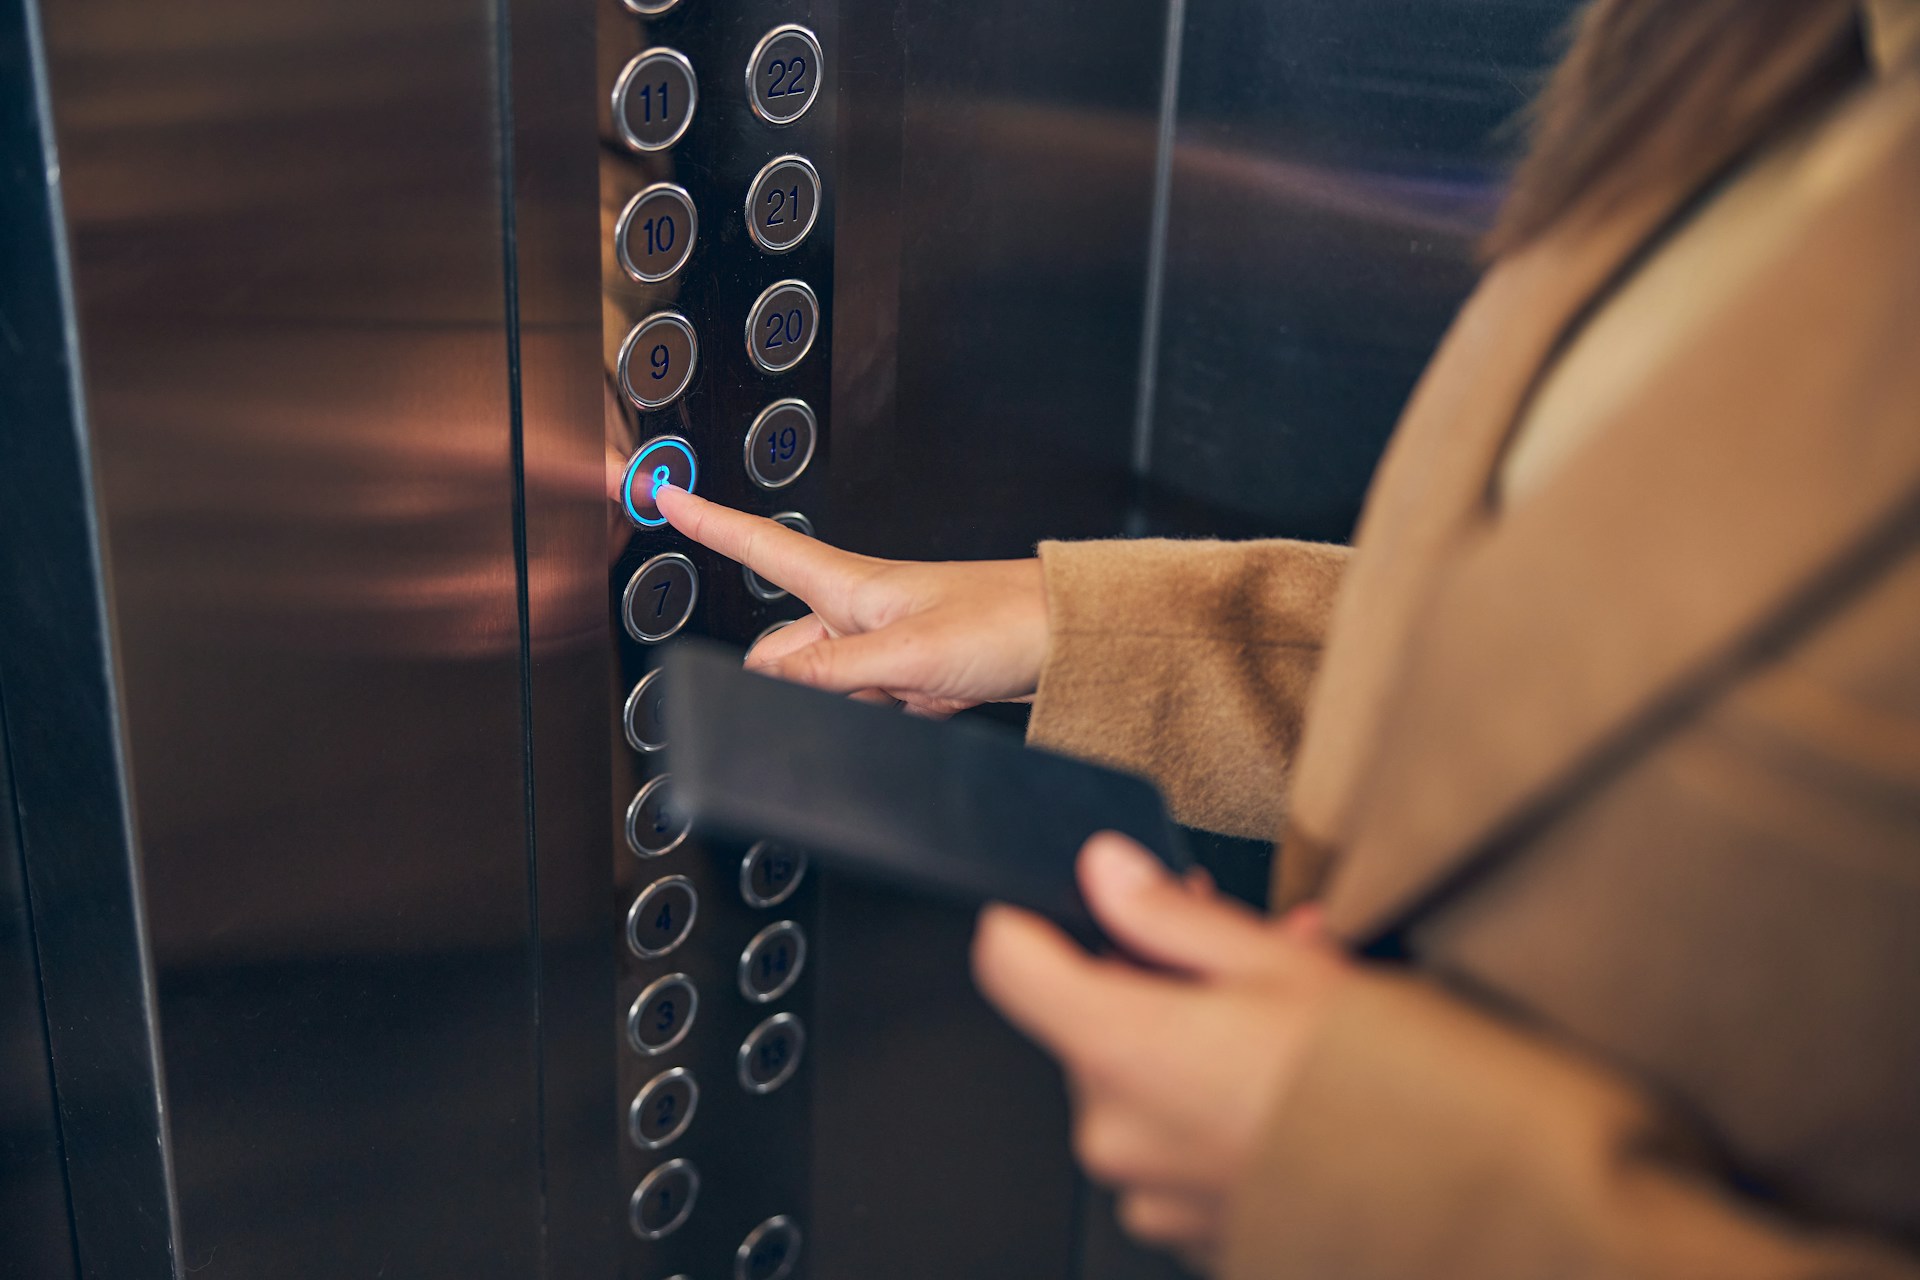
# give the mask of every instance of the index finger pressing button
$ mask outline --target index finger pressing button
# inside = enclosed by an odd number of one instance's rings
[[[668,484],[693,493],[698,479],[698,464],[692,445],[682,437],[669,435],[654,437],[641,446],[627,463],[620,490],[623,509],[632,523],[642,527],[659,528],[667,523],[654,500],[660,487]]]

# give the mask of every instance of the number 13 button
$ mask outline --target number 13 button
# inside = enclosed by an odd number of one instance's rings
[[[747,350],[754,364],[764,372],[777,374],[791,369],[806,356],[815,338],[820,319],[818,298],[812,289],[801,280],[779,281],[763,291],[751,308],[746,327]]]
[[[821,199],[821,179],[812,163],[799,155],[785,155],[768,162],[755,177],[747,195],[745,214],[749,234],[762,249],[774,253],[786,252],[799,244],[811,230],[817,218]]]

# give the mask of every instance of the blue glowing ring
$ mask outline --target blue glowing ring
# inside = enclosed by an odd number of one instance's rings
[[[636,472],[649,457],[661,450],[669,448],[677,450],[686,458],[688,465],[687,481],[683,488],[688,492],[693,492],[697,483],[697,460],[689,443],[679,437],[663,436],[650,441],[639,449],[627,465],[621,484],[621,503],[630,520],[638,526],[652,528],[664,526],[667,522],[663,516],[645,518],[638,513],[632,504],[632,487]]]

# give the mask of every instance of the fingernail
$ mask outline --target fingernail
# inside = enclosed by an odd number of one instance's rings
[[[1111,891],[1121,893],[1138,891],[1161,878],[1159,864],[1148,854],[1131,841],[1116,835],[1095,836],[1088,844],[1085,856],[1090,860],[1094,876]]]

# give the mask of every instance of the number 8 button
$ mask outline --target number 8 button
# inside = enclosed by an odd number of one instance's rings
[[[819,325],[819,301],[813,290],[801,280],[790,279],[778,282],[763,291],[750,310],[746,328],[747,349],[751,359],[764,372],[776,374],[790,370],[806,356],[815,338]]]

